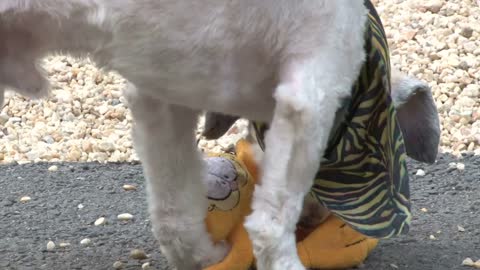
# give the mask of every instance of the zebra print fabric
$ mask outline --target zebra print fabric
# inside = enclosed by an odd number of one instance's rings
[[[312,196],[355,229],[367,236],[378,238],[387,238],[408,232],[411,219],[409,195],[409,180],[405,161],[406,155],[402,134],[396,116],[396,112],[390,96],[390,64],[387,40],[379,17],[370,1],[366,0],[365,4],[370,10],[365,35],[365,49],[368,57],[362,68],[358,79],[352,88],[352,97],[347,105],[347,115],[345,120],[331,137],[328,147],[310,194]],[[263,123],[253,123],[260,147],[265,148],[263,138],[268,126]]]

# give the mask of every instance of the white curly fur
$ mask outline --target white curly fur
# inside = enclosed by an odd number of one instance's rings
[[[207,206],[201,179],[204,175],[202,160],[195,147],[194,132],[197,114],[202,110],[216,111],[272,123],[266,138],[266,152],[263,159],[261,184],[256,188],[253,205],[254,211],[245,222],[254,244],[258,270],[304,269],[296,254],[294,228],[300,214],[304,195],[309,190],[327,141],[340,100],[348,95],[364,58],[363,33],[367,12],[362,0],[262,0],[213,1],[209,0],[1,0],[0,5],[0,97],[6,86],[32,98],[47,95],[48,83],[36,64],[45,54],[62,52],[78,56],[89,56],[102,67],[117,71],[130,82],[126,95],[135,120],[135,145],[143,164],[148,186],[148,198],[154,233],[167,259],[180,270],[199,269],[222,259],[228,248],[211,242],[204,224]]]

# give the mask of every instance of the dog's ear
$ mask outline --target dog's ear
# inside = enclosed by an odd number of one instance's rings
[[[211,112],[207,112],[205,115],[205,119],[204,130],[202,134],[207,140],[211,140],[218,139],[226,133],[239,117],[227,115],[219,113]]]
[[[0,38],[2,39],[0,43],[0,86],[11,88],[22,95],[34,98],[44,97],[48,92],[49,84],[47,79],[38,63],[39,59],[40,43],[39,38],[32,33],[29,29],[34,27],[29,20],[22,20],[22,18],[15,18],[7,23],[2,21],[0,24]],[[12,16],[1,17],[2,20],[6,20]]]
[[[48,94],[49,82],[42,73],[41,68],[34,63],[29,61],[25,61],[22,59],[17,59],[12,58],[0,60],[0,84],[4,85],[14,90],[20,94],[32,98],[40,98],[45,96]]]
[[[396,71],[392,73],[392,98],[396,108],[399,124],[403,134],[407,155],[416,160],[421,162],[434,163],[438,152],[440,136],[440,123],[437,109],[429,86],[424,82]]]
[[[4,87],[0,85],[0,111],[1,111],[4,105],[5,92],[5,88]]]

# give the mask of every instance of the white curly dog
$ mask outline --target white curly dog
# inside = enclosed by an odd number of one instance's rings
[[[149,206],[154,233],[160,244],[161,251],[172,265],[181,270],[198,269],[217,262],[228,252],[228,246],[211,242],[204,223],[207,206],[206,192],[200,176],[205,174],[203,161],[196,147],[194,132],[198,114],[204,110],[242,116],[248,119],[271,123],[266,139],[266,151],[263,159],[261,184],[254,196],[254,211],[246,223],[254,245],[258,270],[304,270],[296,252],[294,230],[301,213],[304,195],[309,191],[323,155],[340,101],[348,96],[364,60],[364,29],[367,11],[363,0],[234,0],[228,1],[192,0],[0,0],[0,102],[7,87],[29,97],[38,98],[48,94],[48,82],[37,64],[46,54],[65,53],[80,57],[89,56],[101,67],[118,72],[129,81],[126,96],[135,121],[134,134],[135,146],[143,165],[147,181]]]

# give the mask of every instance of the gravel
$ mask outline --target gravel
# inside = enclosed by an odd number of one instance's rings
[[[131,117],[122,97],[121,92],[125,85],[121,77],[113,73],[107,73],[99,70],[87,60],[76,60],[72,58],[63,56],[47,57],[44,61],[44,66],[52,83],[51,94],[48,99],[36,100],[29,100],[17,95],[10,94],[0,115],[0,159],[5,163],[16,161],[20,163],[44,161],[94,161],[107,162],[129,161],[137,159],[133,152],[130,133],[131,125]]]
[[[434,97],[439,110],[442,126],[441,150],[458,156],[461,152],[468,151],[480,154],[480,38],[480,12],[479,1],[467,0],[451,0],[447,1],[433,0],[420,1],[406,0],[395,0],[393,1],[377,1],[378,10],[383,21],[391,49],[393,65],[406,73],[417,77],[428,82],[432,88]]]
[[[127,162],[139,160],[132,146],[130,131],[133,120],[120,92],[125,86],[125,80],[120,76],[112,72],[105,72],[96,68],[91,62],[63,56],[54,56],[45,58],[44,66],[53,85],[50,98],[42,100],[31,100],[9,93],[6,98],[6,104],[0,114],[0,163],[17,163],[71,161]],[[457,156],[462,152],[469,151],[480,155],[480,9],[478,1],[466,0],[432,1],[396,0],[390,1],[379,0],[374,1],[383,20],[391,48],[392,63],[401,70],[430,83],[440,113],[442,126],[441,151],[452,153]],[[200,140],[199,145],[202,149],[217,152],[229,149],[237,139],[246,135],[247,122],[241,119],[228,135],[216,141]]]

